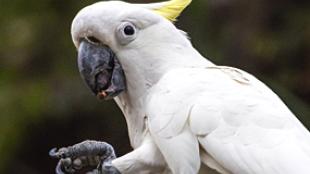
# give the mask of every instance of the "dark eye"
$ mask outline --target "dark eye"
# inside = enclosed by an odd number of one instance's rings
[[[135,34],[135,30],[133,26],[129,25],[128,25],[124,28],[124,32],[125,34],[130,36]]]
[[[125,21],[126,22],[121,23],[116,29],[116,37],[121,45],[126,45],[130,43],[131,42],[136,39],[137,35],[139,32],[139,28],[136,27],[133,23]]]

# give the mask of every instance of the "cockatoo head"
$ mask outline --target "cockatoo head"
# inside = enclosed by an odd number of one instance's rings
[[[105,99],[113,98],[121,92],[126,89],[126,86],[131,84],[142,78],[147,81],[151,82],[165,66],[169,66],[168,60],[173,58],[169,52],[172,48],[182,50],[182,47],[190,47],[191,45],[186,36],[175,27],[172,22],[179,16],[182,11],[192,0],[172,0],[166,2],[146,4],[131,4],[119,1],[111,1],[99,2],[84,8],[77,15],[73,21],[71,32],[74,44],[78,50],[78,64],[81,75],[93,92]],[[145,77],[145,74],[153,72],[152,77]],[[157,68],[157,72],[152,70]]]

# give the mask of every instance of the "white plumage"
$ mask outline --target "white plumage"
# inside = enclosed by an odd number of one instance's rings
[[[230,173],[243,174],[278,174],[309,173],[310,169],[310,143],[309,133],[276,95],[263,84],[252,76],[238,69],[227,67],[218,67],[212,66],[203,68],[199,67],[175,69],[166,74],[159,82],[153,90],[149,102],[148,110],[149,116],[149,123],[151,132],[159,146],[167,146],[172,144],[174,137],[180,136],[185,129],[188,129],[200,144],[202,148],[201,151],[205,151]],[[190,149],[197,149],[198,145],[194,143],[185,145]],[[162,155],[170,156],[169,152],[178,147],[174,145]],[[168,143],[163,145],[161,141]]]
[[[215,65],[199,54],[192,46],[185,35],[181,32],[168,20],[153,11],[166,3],[139,5],[111,1],[98,3],[85,8],[77,16],[72,25],[72,36],[75,44],[78,48],[80,38],[88,36],[95,37],[114,51],[124,69],[127,81],[127,91],[118,96],[115,100],[123,112],[127,121],[130,139],[134,150],[130,153],[113,161],[113,165],[122,173],[158,173],[193,174],[198,172],[202,163],[222,173],[247,174],[310,174],[310,134],[285,105],[268,87],[251,75],[239,69]],[[117,35],[118,29],[125,22],[129,22],[136,26],[137,33],[135,38],[129,42],[125,42]]]

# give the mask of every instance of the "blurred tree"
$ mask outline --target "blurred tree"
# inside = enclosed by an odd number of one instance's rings
[[[83,1],[66,0],[46,0],[42,1],[28,0],[0,0],[0,35],[1,39],[0,52],[0,148],[1,157],[0,173],[53,173],[56,161],[50,160],[47,154],[49,149],[55,146],[71,145],[86,139],[92,139],[108,141],[115,146],[119,155],[123,154],[130,150],[126,129],[126,125],[121,113],[112,101],[103,103],[95,99],[80,79],[76,66],[76,54],[70,36],[70,26],[73,18],[79,9],[96,1],[93,0]],[[243,69],[253,74],[268,84],[279,95],[306,126],[310,128],[310,49],[309,0],[285,0],[279,1],[257,0],[248,1],[242,0],[194,0],[192,4],[180,18],[176,25],[180,28],[188,32],[195,47],[217,64],[229,65]],[[129,1],[145,3],[156,1],[145,0]]]

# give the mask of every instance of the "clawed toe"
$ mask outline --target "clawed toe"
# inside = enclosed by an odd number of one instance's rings
[[[75,170],[73,165],[72,164],[72,160],[70,158],[66,158],[64,159],[60,159],[58,163],[55,172],[56,170],[56,174],[68,174],[66,173],[72,174],[76,172],[76,170]]]
[[[57,148],[54,148],[49,151],[49,156],[52,156],[50,157],[59,159],[63,158],[66,158],[67,156],[67,154],[69,150],[66,148],[60,148],[58,151]]]

